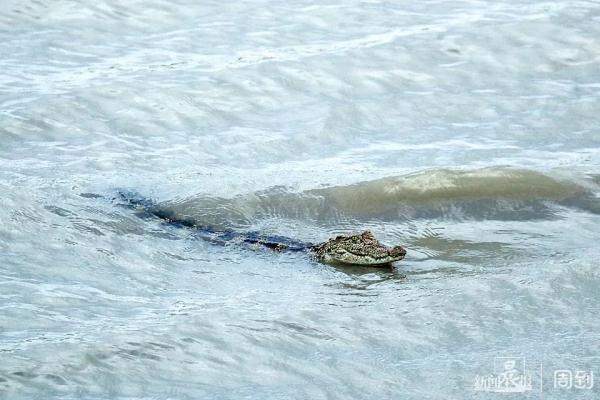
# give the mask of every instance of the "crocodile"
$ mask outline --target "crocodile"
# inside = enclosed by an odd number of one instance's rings
[[[329,264],[340,264],[370,266],[390,266],[392,263],[403,259],[408,252],[401,246],[388,247],[378,241],[372,232],[368,230],[358,233],[339,235],[326,241],[318,243],[310,243],[275,235],[265,235],[258,232],[241,232],[231,229],[220,229],[203,225],[194,219],[178,215],[174,211],[161,207],[153,201],[134,192],[120,190],[110,199],[118,205],[134,210],[139,217],[146,218],[157,218],[173,226],[193,229],[196,236],[215,244],[242,243],[261,246],[280,252],[286,251],[310,253],[317,261]],[[89,193],[82,193],[82,197],[105,197]]]

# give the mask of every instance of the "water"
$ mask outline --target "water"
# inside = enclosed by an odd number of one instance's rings
[[[595,399],[599,389],[553,388],[553,370],[563,369],[600,372],[600,276],[598,269],[600,230],[600,4],[592,1],[443,1],[251,2],[83,1],[4,1],[0,16],[0,387],[1,398],[167,399],[392,399],[503,398],[507,395],[477,391],[477,378],[494,373],[494,359],[521,357],[531,366],[542,364],[544,399]],[[302,254],[275,253],[232,245],[223,247],[194,239],[193,232],[142,219],[102,198],[81,197],[82,193],[110,194],[117,188],[135,189],[178,213],[221,227],[283,235],[305,241],[319,241],[342,232],[370,229],[385,243],[406,245],[409,256],[391,269],[322,266]],[[540,398],[537,385],[518,397]],[[539,383],[538,369],[532,369],[534,385]]]

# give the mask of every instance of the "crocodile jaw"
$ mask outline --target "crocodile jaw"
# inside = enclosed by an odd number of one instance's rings
[[[312,247],[312,250],[320,261],[327,263],[360,265],[365,266],[377,266],[388,265],[396,261],[403,259],[406,254],[406,250],[400,246],[389,248],[379,242],[370,231],[366,231],[360,234],[350,235],[342,235]]]
[[[394,262],[399,261],[404,258],[404,256],[398,257],[387,256],[382,258],[378,258],[366,255],[367,256],[356,256],[351,254],[342,256],[336,255],[325,254],[321,259],[323,262],[333,264],[346,264],[350,265],[373,266],[381,266],[390,264]]]

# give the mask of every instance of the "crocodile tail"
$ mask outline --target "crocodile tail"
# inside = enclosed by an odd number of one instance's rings
[[[155,201],[142,195],[135,191],[119,189],[115,191],[116,195],[113,199],[118,201],[118,205],[135,210],[137,215],[144,218],[153,217],[159,218],[173,225],[184,227],[197,228],[196,221],[192,218],[182,217],[172,210],[165,208],[159,207]]]
[[[111,201],[118,206],[133,210],[138,217],[143,218],[159,218],[173,225],[198,228],[194,219],[179,216],[172,210],[160,207],[158,203],[152,199],[144,196],[135,191],[127,189],[115,189],[111,195],[101,195],[93,193],[81,193],[80,196],[87,198],[99,198]],[[208,227],[204,229],[210,230]]]
[[[128,208],[139,210],[144,210],[149,211],[154,208],[158,204],[153,200],[146,197],[135,191],[123,189],[117,189],[114,194],[111,200],[121,206]]]
[[[154,213],[153,209],[156,207],[157,203],[151,199],[143,196],[137,192],[131,190],[121,189],[116,189],[111,195],[104,195],[93,193],[80,193],[80,196],[86,198],[102,199],[110,201],[119,206],[130,209],[150,213]]]

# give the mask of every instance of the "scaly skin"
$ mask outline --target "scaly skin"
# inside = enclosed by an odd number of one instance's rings
[[[111,200],[117,200],[120,205],[137,210],[140,217],[157,217],[170,224],[177,226],[195,229],[199,237],[204,238],[218,244],[224,244],[230,242],[236,242],[260,245],[276,251],[307,251],[313,254],[317,260],[325,263],[361,265],[366,266],[385,266],[404,258],[406,251],[402,246],[387,247],[379,242],[370,231],[365,231],[359,234],[341,235],[318,244],[310,244],[279,236],[265,235],[255,232],[239,232],[232,230],[218,230],[200,224],[193,219],[179,216],[172,211],[158,207],[151,199],[145,198],[134,192],[126,191],[117,191],[117,196]],[[84,193],[82,197],[104,197],[100,195]]]
[[[380,243],[370,231],[365,231],[359,234],[338,236],[327,241],[310,247],[310,249],[320,261],[328,263],[335,263],[371,266],[378,265],[387,265],[404,258],[406,251],[403,247],[397,246],[389,248]]]

